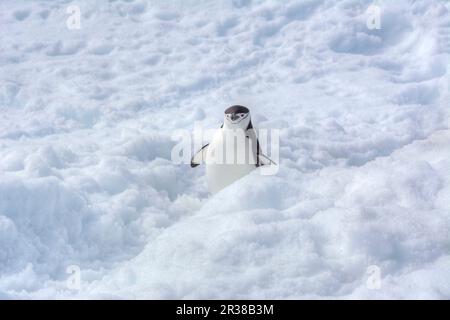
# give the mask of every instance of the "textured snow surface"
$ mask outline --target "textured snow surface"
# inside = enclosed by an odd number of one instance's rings
[[[0,298],[450,298],[450,146],[449,113],[450,6],[448,1],[376,1],[381,9],[381,29],[368,30],[366,22],[371,1],[356,0],[252,1],[8,1],[0,3]],[[280,170],[275,176],[262,176],[256,171],[213,196],[208,195],[203,166],[195,169],[171,162],[172,135],[176,129],[192,130],[196,121],[206,129],[220,126],[224,108],[237,103],[250,106],[255,127],[280,129]],[[69,30],[66,26],[68,5],[81,7],[81,30]],[[76,264],[81,270],[81,290],[68,287],[66,268]],[[381,279],[379,290],[368,285],[370,267],[379,267]]]

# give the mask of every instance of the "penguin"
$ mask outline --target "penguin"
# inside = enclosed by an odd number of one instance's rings
[[[248,108],[240,105],[233,105],[226,109],[224,113],[224,120],[222,126],[215,133],[210,143],[206,144],[198,151],[193,156],[190,164],[192,168],[196,167],[205,161],[206,165],[206,175],[209,191],[214,194],[239,179],[243,177],[259,166],[265,165],[276,164],[261,152],[259,142],[251,121],[250,112]]]

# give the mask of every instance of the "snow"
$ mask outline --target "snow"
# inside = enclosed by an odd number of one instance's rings
[[[249,0],[215,1],[10,1],[0,2],[0,259],[0,299],[21,298],[377,298],[450,299],[450,211],[449,106],[450,4],[445,1],[377,1],[353,0],[253,1]],[[170,161],[176,130],[192,130],[196,124],[208,129],[220,127],[223,110],[236,102],[250,107],[255,127],[280,130],[280,168],[276,175],[261,175],[257,170],[213,196],[208,194],[203,167],[194,168]],[[69,5],[80,6],[81,29],[67,28]],[[368,6],[379,5],[381,29],[368,29]],[[81,287],[75,289],[67,285],[69,265],[80,266]],[[368,286],[371,265],[380,271],[380,288]]]

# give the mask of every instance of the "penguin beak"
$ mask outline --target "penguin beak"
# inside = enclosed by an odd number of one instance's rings
[[[238,119],[239,118],[236,114],[232,114],[231,116],[231,120],[234,121]]]

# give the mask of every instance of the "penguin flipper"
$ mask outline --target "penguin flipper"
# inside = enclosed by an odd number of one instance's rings
[[[261,153],[258,153],[258,166],[269,165],[278,165],[275,162],[265,155]]]
[[[191,159],[191,161],[190,166],[193,168],[201,164],[204,159],[206,159],[206,155],[209,144],[205,144]]]

